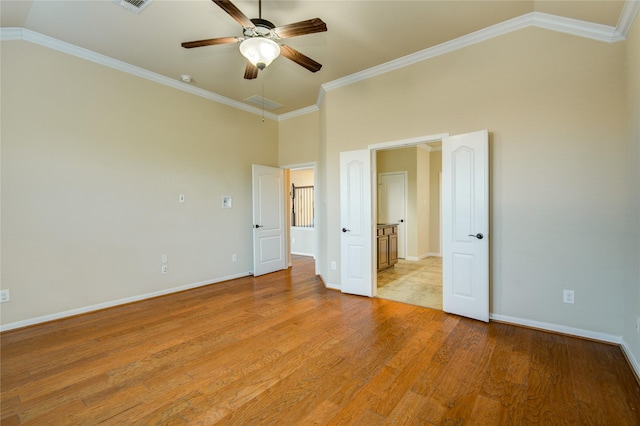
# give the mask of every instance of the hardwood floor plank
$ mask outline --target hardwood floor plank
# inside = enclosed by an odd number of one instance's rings
[[[497,323],[486,324],[437,311],[391,301],[346,295],[325,289],[310,259],[295,257],[294,268],[257,278],[246,277],[41,325],[0,333],[0,396],[2,424],[100,424],[107,425],[140,424],[183,425],[187,424],[414,425],[466,424],[508,425],[546,424],[610,424],[639,425],[640,388],[619,347]]]

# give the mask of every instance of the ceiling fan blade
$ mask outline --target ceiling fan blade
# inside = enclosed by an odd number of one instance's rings
[[[248,79],[248,80],[257,78],[259,70],[258,68],[248,61],[247,60],[246,64],[244,76],[244,79]]]
[[[235,20],[243,27],[248,28],[256,28],[252,21],[229,0],[211,0],[221,8]]]
[[[242,41],[245,39],[241,37],[220,37],[222,38],[217,38],[186,42],[181,43],[182,47],[187,48],[191,48],[223,44],[237,43]]]
[[[327,31],[326,23],[319,18],[315,18],[278,27],[273,30],[273,31],[278,38],[288,38],[303,35]]]
[[[321,64],[310,58],[298,51],[290,47],[284,45],[280,45],[281,49],[281,54],[285,57],[293,61],[312,72],[316,72],[320,70],[322,66]]]

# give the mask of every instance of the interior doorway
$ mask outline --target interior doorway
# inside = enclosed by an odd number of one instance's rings
[[[315,163],[302,164],[284,167],[288,192],[286,207],[286,217],[288,240],[288,251],[289,265],[293,266],[292,258],[308,257],[316,260],[317,246],[316,223],[316,201],[315,190],[317,185],[316,180],[316,168]]]
[[[397,219],[398,225],[403,227],[406,234],[406,239],[403,256],[398,255],[398,263],[376,273],[376,297],[442,310],[441,207],[441,174],[442,168],[441,141],[431,141],[410,146],[398,146],[377,150],[375,158],[377,182],[375,186],[378,187],[376,205],[379,219],[387,216],[383,213],[389,208],[390,199],[385,199],[384,191],[380,191],[381,177],[404,172],[407,180],[406,189],[406,211],[403,224]]]

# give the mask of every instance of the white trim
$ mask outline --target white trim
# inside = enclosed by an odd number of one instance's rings
[[[411,261],[418,261],[423,260],[429,257],[432,257],[432,255],[428,253],[427,254],[423,254],[419,256],[415,257],[416,256],[406,256],[404,260]]]
[[[627,360],[631,366],[634,370],[637,378],[640,378],[640,364],[629,347],[623,337],[620,345],[625,356],[626,356]]]
[[[431,252],[427,254],[427,257],[442,257],[442,253]]]
[[[533,320],[491,313],[489,317],[492,320],[513,324],[525,326],[538,329],[591,339],[616,344],[622,344],[622,336],[599,332],[556,324],[549,323]]]
[[[278,121],[282,121],[293,118],[301,116],[319,111],[319,107],[316,105],[313,105],[296,110],[278,115],[277,118]]]
[[[116,300],[78,308],[70,310],[6,324],[0,324],[0,332],[16,329],[73,316],[139,301],[192,289],[251,275],[249,272],[244,272],[227,276],[172,288],[144,294]]]
[[[610,43],[624,40],[635,18],[640,11],[640,2],[635,0],[626,0],[616,27],[538,12],[531,12],[477,31],[458,38],[379,65],[345,77],[322,84],[319,90],[316,104],[289,112],[277,115],[222,96],[114,59],[24,28],[0,28],[0,40],[25,40],[85,59],[144,78],[236,108],[274,120],[281,121],[318,111],[327,91],[341,87],[395,70],[503,35],[532,26]]]
[[[619,345],[632,368],[635,372],[636,376],[640,378],[640,364],[622,336],[615,335],[561,325],[543,322],[498,314],[490,314],[490,320],[498,321],[511,324],[529,327],[542,330],[548,331],[605,342]]]
[[[624,40],[624,36],[618,33],[616,28],[606,25],[583,21],[575,19],[564,17],[538,12],[532,12],[532,21],[530,25],[537,27],[577,36],[591,39],[599,41],[611,43]]]
[[[636,17],[640,11],[640,1],[635,0],[627,0],[624,5],[615,30],[616,34],[618,34],[625,38],[630,30],[633,23]]]
[[[315,257],[313,253],[299,252],[297,252],[291,251],[291,254],[294,255],[298,255],[302,256],[311,257],[314,259],[315,259]],[[292,265],[291,263],[290,266]]]
[[[24,28],[0,28],[0,41],[11,40],[25,40],[147,79],[232,107],[277,121],[281,121],[319,111],[327,91],[348,85],[395,70],[503,35],[532,26],[609,43],[624,40],[640,10],[640,1],[627,0],[624,5],[616,27],[538,12],[531,12],[423,50],[405,56],[321,85],[315,104],[278,115],[246,104],[188,84],[172,78],[166,77],[97,53]]]
[[[321,85],[324,91],[328,91],[408,66],[413,64],[485,41],[503,35],[532,26],[538,27],[605,42],[614,42],[624,39],[624,34],[620,34],[616,29],[610,26],[599,24],[537,12],[531,12],[440,44],[347,76]]]
[[[11,40],[23,40],[96,63],[114,69],[127,73],[192,94],[241,110],[267,118],[278,121],[278,115],[243,103],[191,85],[147,70],[74,45],[24,28],[0,28],[0,41]]]
[[[449,132],[439,134],[422,136],[411,138],[393,141],[372,144],[368,146],[369,150],[376,150],[390,148],[394,147],[413,146],[430,142],[441,141],[445,137],[449,137]]]

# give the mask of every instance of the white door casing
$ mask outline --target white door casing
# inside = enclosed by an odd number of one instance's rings
[[[372,244],[372,221],[371,180],[371,165],[370,150],[340,152],[340,205],[341,227],[339,231],[341,235],[341,292],[372,297],[374,289],[372,278],[373,257]]]
[[[406,200],[407,178],[407,172],[401,172],[399,173],[382,173],[378,175],[378,223],[398,223],[398,258],[404,259],[406,247]]]
[[[489,193],[488,130],[475,132],[443,138],[442,157],[442,242],[443,267],[443,311],[488,322],[489,317]]]
[[[253,216],[253,274],[256,276],[284,269],[286,268],[285,247],[284,174],[282,169],[258,165],[252,165],[252,174]]]

